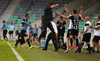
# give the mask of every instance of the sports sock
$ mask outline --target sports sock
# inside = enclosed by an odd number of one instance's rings
[[[73,46],[73,39],[71,37],[70,42],[71,46]]]
[[[76,39],[76,46],[78,46],[78,39]]]
[[[84,44],[85,43],[81,43],[80,49],[81,48],[82,50],[82,48]]]
[[[90,44],[87,44],[89,52],[91,52],[90,48]]]
[[[12,42],[13,40],[13,35],[12,37]]]
[[[95,52],[95,50],[91,50],[93,51],[94,54]]]
[[[96,52],[99,53],[99,51]]]
[[[11,41],[11,36],[9,36],[9,40]]]
[[[31,46],[28,38],[27,41],[28,44],[30,48]]]

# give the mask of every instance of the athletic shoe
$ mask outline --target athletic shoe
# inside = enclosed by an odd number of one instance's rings
[[[79,48],[78,47],[77,45],[75,49]]]
[[[34,41],[31,43],[36,43]]]
[[[96,55],[100,55],[99,53],[96,53]]]
[[[48,49],[43,48],[45,49],[41,49],[45,51]]]
[[[88,52],[85,54],[92,54],[92,52]]]
[[[64,53],[66,53],[70,50],[68,49],[64,51],[66,52]]]
[[[8,41],[8,38],[6,38],[6,41]]]
[[[59,50],[54,50],[56,52]]]
[[[24,45],[23,45],[20,47],[24,47]]]
[[[81,53],[81,49],[79,48],[78,48],[73,52],[76,53],[78,52]]]
[[[38,44],[40,43],[39,41]]]
[[[72,45],[70,48],[70,51],[73,47]]]
[[[8,41],[8,38],[5,38],[6,41]]]
[[[32,46],[30,47],[28,48],[31,49],[34,47]]]
[[[4,42],[6,42],[5,39]]]
[[[14,44],[14,48],[17,48],[19,46],[15,46]]]

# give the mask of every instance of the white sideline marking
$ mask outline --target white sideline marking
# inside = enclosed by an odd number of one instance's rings
[[[46,50],[49,52],[55,54],[59,54],[54,52],[52,52],[54,51]],[[39,47],[34,45],[32,45],[37,48]]]
[[[17,52],[11,45],[9,42],[7,42],[10,47],[15,55],[19,61],[24,61],[24,60]]]

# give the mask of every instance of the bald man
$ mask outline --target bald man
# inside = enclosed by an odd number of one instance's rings
[[[89,21],[89,17],[87,15],[85,18],[86,23],[84,27],[84,31],[81,32],[82,35],[83,33],[83,38],[81,43],[81,47],[80,45],[79,48],[74,52],[76,53],[77,52],[81,53],[81,50],[84,44],[84,42],[86,42],[88,47],[88,51],[87,54],[91,54],[90,44],[89,44],[91,37],[91,30],[90,25],[91,27],[91,22]]]

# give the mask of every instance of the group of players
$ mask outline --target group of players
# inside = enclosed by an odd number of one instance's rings
[[[80,53],[82,48],[84,44],[84,42],[86,42],[88,47],[88,52],[87,52],[88,54],[95,53],[95,46],[97,47],[97,51],[96,54],[99,54],[99,42],[98,44],[100,37],[100,15],[98,16],[97,17],[97,21],[98,21],[96,25],[95,26],[94,20],[92,20],[94,27],[91,26],[91,24],[89,16],[86,16],[85,19],[86,23],[84,27],[84,31],[81,32],[82,35],[83,33],[83,38],[80,45],[77,43],[79,43],[78,39],[79,29],[79,24],[78,26],[79,21],[81,21],[82,20],[83,22],[82,13],[83,7],[81,6],[80,8],[81,10],[79,14],[77,14],[77,10],[75,9],[73,9],[72,14],[72,16],[70,13],[67,8],[67,6],[65,3],[65,7],[64,5],[66,11],[68,15],[69,16],[64,16],[63,13],[56,13],[56,14],[54,17],[52,14],[52,9],[57,6],[59,6],[59,5],[52,2],[47,6],[46,7],[44,11],[44,16],[43,14],[41,21],[42,19],[42,23],[43,29],[39,37],[39,40],[38,40],[40,43],[40,40],[45,40],[46,38],[46,42],[45,47],[44,46],[43,50],[47,50],[48,44],[51,39],[52,39],[55,49],[54,51],[58,51],[57,40],[57,38],[59,42],[60,38],[60,35],[64,45],[64,34],[66,25],[66,21],[63,21],[63,18],[68,19],[70,19],[68,32],[67,33],[67,39],[66,43],[67,41],[66,45],[67,47],[65,51],[66,53],[71,49],[73,48],[75,49],[75,53],[79,52]],[[15,45],[13,46],[16,47],[17,47],[17,45],[20,41],[20,45],[21,44],[25,43],[24,37],[26,37],[28,45],[29,45],[29,49],[33,48],[33,46],[31,46],[29,39],[31,40],[29,36],[26,34],[27,28],[29,25],[31,32],[30,30],[30,35],[29,33],[30,37],[33,33],[33,28],[29,22],[28,24],[28,18],[29,20],[30,16],[29,14],[26,14],[24,19],[23,19],[21,24],[20,27],[20,32],[21,30],[20,34],[19,31],[15,31],[15,34],[18,35],[18,38]],[[91,37],[91,28],[95,29],[94,30],[93,46],[93,49],[91,49],[90,42],[89,44]],[[7,29],[7,23],[6,25],[5,21],[3,21],[4,24],[2,30],[3,28],[3,35],[4,39],[8,38],[6,37]],[[60,19],[61,17],[60,21],[57,21],[56,25],[53,21],[59,14],[61,16]],[[49,28],[50,32],[47,37],[47,40],[46,37],[47,29],[48,28]],[[69,50],[69,47],[69,39],[71,43],[71,46]],[[74,47],[73,46],[73,40],[74,42]],[[57,35],[58,37],[58,38],[56,37]],[[12,33],[11,31],[10,33]]]
[[[78,33],[79,35],[79,24],[78,26],[79,21],[83,21],[82,14],[83,7],[81,6],[80,8],[81,10],[79,14],[77,14],[77,10],[75,9],[73,9],[72,14],[72,16],[70,13],[67,8],[67,6],[65,3],[65,7],[64,5],[66,11],[68,15],[69,16],[64,16],[63,13],[56,13],[59,14],[61,17],[60,16],[61,20],[62,21],[58,21],[56,25],[58,30],[58,34],[56,32],[55,29],[54,25],[52,24],[53,22],[53,18],[54,20],[55,16],[52,16],[52,8],[56,7],[57,6],[59,5],[52,2],[48,7],[47,5],[44,11],[44,15],[42,21],[43,25],[43,29],[44,29],[40,36],[40,37],[45,38],[47,26],[51,31],[51,32],[48,36],[47,38],[45,48],[44,46],[43,50],[47,50],[49,40],[52,39],[53,43],[54,43],[55,49],[54,51],[58,51],[58,49],[57,45],[55,41],[56,41],[56,36],[58,35],[58,40],[58,42],[61,35],[62,40],[63,42],[64,30],[63,30],[66,26],[66,22],[62,20],[64,19],[61,18],[70,19],[69,28],[68,32],[67,33],[67,44],[66,42],[67,48],[65,52],[67,53],[70,49],[74,48],[73,47],[73,45],[72,41],[74,41],[74,47],[75,51],[74,51],[75,53],[79,52],[80,53],[82,48],[84,44],[84,42],[86,42],[88,47],[88,51],[87,54],[95,54],[95,46],[96,48],[97,46],[97,50],[96,54],[100,55],[99,54],[99,47],[100,31],[100,22],[99,24],[100,20],[100,15],[98,15],[96,20],[98,21],[96,25],[95,24],[93,19],[91,19],[93,23],[94,26],[92,28],[91,22],[89,16],[86,16],[85,18],[86,24],[85,22],[84,30],[80,33],[83,34],[83,38],[80,45],[79,44]],[[92,49],[90,45],[91,33],[91,28],[95,29],[94,30],[93,46],[93,47]],[[71,46],[69,50],[69,47],[69,39],[71,42]],[[63,43],[64,45],[64,42]]]

